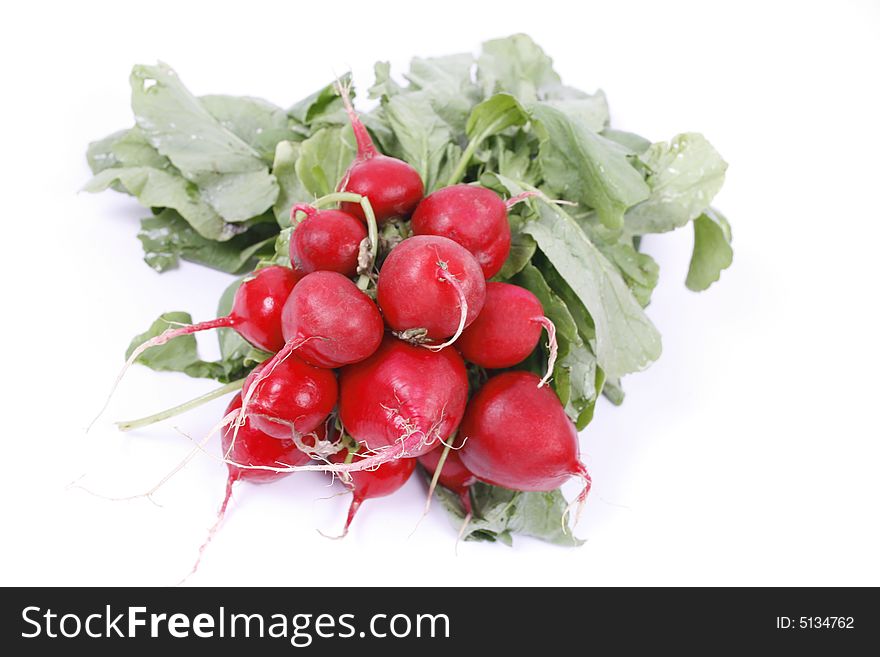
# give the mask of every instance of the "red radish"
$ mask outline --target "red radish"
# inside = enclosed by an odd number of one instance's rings
[[[311,457],[299,449],[293,440],[276,438],[260,431],[246,421],[238,430],[237,435],[233,441],[234,430],[231,424],[226,424],[222,430],[222,450],[226,454],[228,473],[225,494],[216,519],[204,543],[200,548],[197,560],[190,574],[196,572],[205,550],[222,523],[231,499],[233,487],[237,481],[242,480],[258,483],[270,483],[290,473],[254,468],[258,466],[300,465],[307,463]],[[236,394],[227,407],[224,417],[229,418],[242,404],[241,394]],[[322,424],[319,429],[323,438],[324,428]],[[228,461],[251,467],[240,467]]]
[[[163,344],[176,337],[214,328],[233,328],[246,340],[258,348],[270,352],[275,352],[282,348],[285,342],[281,329],[281,312],[284,304],[301,275],[287,267],[274,265],[257,271],[250,277],[245,279],[235,293],[232,309],[228,316],[188,326],[171,329],[139,346],[128,360],[132,360],[147,348]]]
[[[543,308],[537,297],[527,289],[512,284],[490,281],[486,286],[486,301],[480,314],[474,322],[464,330],[456,344],[463,357],[472,363],[488,369],[499,369],[511,367],[521,362],[531,354],[539,342],[542,328],[546,329],[550,338],[550,354],[547,376],[540,381],[542,386],[552,373],[556,357],[555,327],[549,319],[545,317]]]
[[[508,218],[508,207],[498,194],[486,188],[464,184],[458,184],[436,190],[420,202],[412,216],[412,230],[415,235],[437,235],[449,238],[466,248],[477,260],[487,280],[500,271],[509,254],[511,242],[511,233]]]
[[[282,314],[283,335],[289,345],[297,350],[297,355],[305,362],[318,367],[336,368],[363,360],[375,352],[382,340],[384,329],[384,323],[375,303],[349,279],[337,272],[318,271],[307,275],[299,283],[285,303]]]
[[[246,466],[303,465],[312,458],[300,449],[292,438],[278,438],[263,432],[256,428],[249,418],[240,428],[234,444],[232,444],[233,426],[227,425],[222,432],[222,446],[224,455],[228,452],[228,460]],[[242,467],[227,462],[230,484],[241,479],[257,483],[267,483],[283,477],[288,473]],[[240,393],[235,395],[226,410],[226,415],[242,406],[242,398]],[[315,429],[321,439],[325,434],[325,426],[322,421]]]
[[[340,418],[347,431],[370,451],[381,450],[382,462],[401,456],[415,457],[426,453],[451,437],[459,424],[466,404],[468,389],[467,374],[461,357],[452,348],[435,353],[387,336],[377,352],[367,360],[343,369],[340,375]]]
[[[409,479],[415,468],[416,460],[412,458],[401,458],[385,463],[374,469],[356,471],[350,473],[350,481],[345,484],[352,492],[353,496],[348,512],[343,532],[339,538],[346,536],[349,530],[350,525],[362,503],[368,499],[388,496],[401,488]],[[348,453],[343,450],[330,458],[331,462],[338,463],[344,463]],[[353,461],[362,460],[362,456],[355,455]]]
[[[342,211],[330,209],[320,211],[309,205],[300,204],[294,206],[291,212],[292,219],[299,210],[306,214],[306,218],[296,225],[290,241],[290,255],[292,267],[307,274],[316,271],[334,271],[349,277],[356,276],[358,265],[358,257],[362,241],[367,237],[367,230],[362,221]]]
[[[242,282],[235,294],[231,312],[227,316],[195,324],[168,329],[161,334],[146,341],[133,350],[116,379],[102,409],[92,421],[89,427],[102,415],[127,370],[143,352],[152,347],[164,345],[174,338],[216,328],[233,328],[246,340],[258,348],[270,352],[278,352],[285,344],[281,324],[281,315],[284,304],[301,276],[288,267],[270,266],[255,272]]]
[[[404,240],[389,253],[380,271],[377,286],[377,300],[388,325],[397,332],[418,335],[431,340],[440,340],[452,337],[444,346],[450,344],[460,335],[462,330],[476,319],[482,309],[485,299],[485,280],[479,265],[468,251],[448,238],[436,236],[415,236]]]
[[[340,85],[338,89],[351,122],[357,145],[357,155],[343,177],[336,191],[357,193],[368,198],[379,224],[395,217],[408,217],[421,199],[424,193],[424,184],[417,170],[404,161],[380,154],[376,148],[368,132],[351,104],[348,89]],[[341,203],[342,210],[365,221],[363,209],[358,203]]]
[[[474,395],[469,403],[459,431],[462,444],[459,455],[465,466],[482,481],[514,490],[527,491],[553,491],[573,475],[584,480],[584,487],[577,499],[578,506],[583,504],[592,483],[585,466],[579,461],[577,432],[556,395],[549,387],[538,387],[539,378],[530,372],[512,371],[494,376]]]
[[[443,463],[438,480],[441,485],[458,495],[467,516],[472,515],[472,505],[470,495],[470,487],[478,480],[466,467],[459,456],[457,447],[446,451],[446,457]],[[418,461],[430,475],[434,476],[444,450],[435,449],[419,457]]]
[[[309,368],[335,368],[365,359],[379,347],[384,331],[384,324],[376,306],[351,280],[336,272],[317,271],[307,275],[299,282],[285,304],[282,319],[284,335],[287,341],[283,348],[264,365],[259,374],[253,373],[244,384],[243,403],[237,423],[241,423],[248,412],[269,415],[289,424],[299,417],[291,411],[298,409],[299,393],[288,391],[289,396],[271,403],[293,407],[265,411],[267,401],[261,398],[271,394],[272,386],[285,386],[285,372],[295,367],[303,371],[295,374],[299,376]],[[255,419],[262,431],[281,437],[291,436],[291,428],[300,433],[307,433],[315,427],[290,426],[286,429],[273,420],[266,426],[258,424],[264,420]],[[324,400],[316,406],[323,413],[317,420],[323,419],[336,403],[335,379],[333,379],[334,392],[328,409],[325,401],[330,401],[329,388],[318,395]],[[310,425],[312,419],[299,418],[299,424]],[[292,362],[276,372],[276,368],[292,358]],[[271,380],[278,375],[282,380],[276,384]],[[326,373],[322,377],[333,377],[332,373]],[[297,358],[291,355],[297,350]]]
[[[240,431],[246,421],[250,421],[251,427],[278,439],[290,439],[316,431],[337,404],[338,386],[335,375],[331,370],[315,367],[304,362],[294,354],[288,353],[284,358],[267,360],[252,371],[245,381],[242,389],[243,401],[233,432],[233,442],[237,440],[235,429]]]
[[[347,473],[376,469],[380,465],[402,458],[414,458],[436,448],[453,435],[462,417],[467,402],[468,380],[464,362],[455,350],[432,351],[411,345],[387,335],[377,352],[362,362],[341,369],[339,414],[346,431],[367,449],[363,458],[348,464],[316,464],[293,467],[291,471],[302,470]]]

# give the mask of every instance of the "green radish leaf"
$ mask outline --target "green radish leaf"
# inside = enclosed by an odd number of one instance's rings
[[[201,237],[175,210],[167,208],[155,216],[142,219],[138,237],[144,248],[146,263],[160,273],[177,266],[180,258],[229,273],[236,273],[253,268],[260,257],[273,252],[277,228],[273,221],[256,224],[249,230],[222,243]]]
[[[208,112],[224,127],[252,147],[267,164],[272,164],[276,145],[279,141],[299,139],[297,133],[292,129],[287,113],[282,109],[261,99],[223,95],[200,96],[199,100]]]
[[[261,214],[272,206],[278,194],[278,185],[258,152],[213,116],[201,101],[188,91],[171,68],[161,63],[155,66],[135,66],[131,74],[132,104],[137,124],[150,144],[177,167],[184,178],[197,186],[203,200],[228,222],[240,222]]]
[[[719,279],[721,272],[732,264],[733,253],[731,246],[732,236],[730,226],[725,217],[717,210],[710,208],[702,213],[693,223],[695,236],[693,253],[686,281],[686,286],[693,291],[701,291],[706,289],[713,283]]]
[[[723,184],[727,165],[720,155],[702,135],[695,133],[686,133],[677,136],[667,143],[653,144],[640,158],[649,171],[647,182],[651,191],[648,199],[627,211],[625,223],[628,231],[635,234],[656,233],[665,232],[683,226],[700,215],[709,205]]]
[[[368,97],[372,99],[389,98],[403,92],[404,88],[392,79],[391,75],[389,62],[377,62],[374,66],[374,75],[375,79],[373,84],[368,90]]]
[[[607,128],[601,131],[601,136],[622,146],[634,154],[643,154],[651,147],[651,141],[636,134],[629,132]]]
[[[121,163],[113,151],[113,145],[128,134],[129,130],[120,130],[109,135],[99,140],[94,141],[88,144],[86,155],[87,163],[94,176],[106,169],[121,166]]]
[[[650,190],[640,174],[630,163],[618,145],[601,137],[578,120],[570,117],[558,108],[542,103],[531,106],[532,117],[539,123],[541,136],[540,161],[548,193],[555,197],[576,202],[595,209],[602,224],[612,231],[622,230],[625,210],[649,197]]]
[[[286,228],[282,229],[275,239],[274,248],[274,253],[269,256],[262,259],[257,266],[258,269],[268,266],[277,265],[289,267],[291,265],[289,252],[290,248],[290,238],[293,231],[293,227],[289,226]]]
[[[514,96],[504,93],[499,93],[476,105],[471,112],[466,125],[466,132],[471,144],[479,145],[487,138],[514,126],[521,126],[528,122],[528,115]]]
[[[625,240],[610,245],[599,242],[597,246],[610,262],[615,265],[633,294],[643,308],[649,304],[651,295],[658,282],[659,274],[659,268],[656,262],[650,256],[635,249],[632,243]]]
[[[186,260],[231,274],[253,269],[259,258],[272,253],[275,242],[276,228],[273,223],[256,224],[252,229],[225,242],[216,242],[202,237],[174,210],[167,208],[156,215],[142,220],[138,238],[144,248],[144,261],[159,273],[177,266],[180,259]]]
[[[584,541],[574,537],[563,517],[568,504],[559,490],[548,492],[519,492],[481,483],[474,484],[471,490],[474,513],[463,534],[464,540],[488,541],[498,541],[512,546],[512,534],[528,536],[562,546],[573,547],[580,546]],[[455,529],[459,530],[464,520],[464,513],[457,495],[439,485],[435,491],[443,506],[449,513]]]
[[[573,218],[557,205],[538,199],[537,204],[538,214],[524,225],[523,231],[531,235],[558,272],[584,305],[595,325],[596,341],[596,354],[598,362],[609,378],[615,378],[644,369],[659,357],[661,350],[660,336],[617,270],[587,237]]]
[[[97,192],[118,185],[137,198],[142,205],[149,207],[163,207],[175,209],[195,230],[198,234],[210,240],[225,241],[240,233],[243,227],[225,222],[212,207],[203,201],[196,186],[173,171],[144,166],[115,167],[102,170],[85,185],[84,191]]]
[[[113,143],[112,150],[121,166],[144,166],[167,170],[175,170],[170,161],[151,146],[139,128],[134,127],[129,130],[119,139]]]
[[[619,379],[613,379],[615,380],[608,379],[605,382],[602,392],[604,396],[616,406],[619,406],[623,403],[625,395]]]
[[[464,174],[474,154],[484,141],[488,138],[514,126],[521,126],[528,122],[528,115],[514,96],[504,93],[499,93],[475,106],[468,119],[466,126],[466,133],[469,141],[464,153],[447,181],[450,185],[459,182]]]
[[[138,128],[134,127],[128,130],[119,131],[108,136],[103,139],[89,144],[87,151],[87,161],[93,174],[97,174],[106,169],[118,167],[147,167],[176,172],[168,159],[158,153],[147,141],[143,134]],[[118,191],[128,192],[120,187]]]
[[[429,95],[421,91],[394,95],[383,102],[383,108],[388,122],[399,144],[400,151],[394,155],[405,160],[419,172],[425,185],[426,192],[432,191],[438,183],[439,172],[453,134],[451,127],[435,110]]]
[[[493,279],[503,281],[509,279],[518,273],[528,264],[535,252],[537,247],[536,243],[532,237],[526,234],[519,232],[513,232],[511,238],[511,247],[508,257],[499,272]]]
[[[410,83],[410,87],[404,91],[408,93],[422,91],[435,111],[457,134],[462,132],[472,108],[481,98],[480,90],[473,80],[471,74],[475,60],[471,53],[464,53],[430,58],[414,58],[411,62],[409,71],[405,76]]]
[[[562,299],[574,320],[582,340],[585,344],[594,345],[596,335],[594,321],[581,300],[552,264],[545,254],[538,250],[533,259],[533,263],[540,271],[547,283],[556,295]]]
[[[195,335],[179,336],[163,345],[150,348],[138,357],[136,362],[157,371],[165,371],[182,372],[194,378],[208,378],[227,383],[247,375],[248,371],[242,362],[221,360],[215,362],[200,360]],[[146,332],[134,337],[126,353],[127,359],[137,346],[149,339],[157,336],[169,328],[193,323],[190,314],[183,312],[169,312],[161,315]],[[269,354],[260,354],[258,363],[266,358]]]
[[[511,93],[522,103],[527,105],[545,97],[548,91],[561,87],[561,80],[553,68],[552,61],[532,39],[524,34],[517,34],[510,37],[488,41],[483,44],[481,53],[477,61],[477,78],[486,97],[501,92]]]
[[[551,100],[544,101],[545,105],[559,110],[571,119],[576,121],[590,130],[597,133],[607,128],[610,120],[609,106],[604,92],[600,91],[593,95],[583,94],[583,97]]]
[[[336,91],[337,81],[334,81],[307,96],[290,107],[287,111],[288,116],[300,124],[311,127],[317,125],[335,124],[340,125],[346,122],[342,100]],[[349,85],[351,81],[351,74],[347,73],[337,80],[341,85]],[[352,89],[352,98],[354,94]]]
[[[295,172],[304,189],[313,197],[320,197],[334,192],[355,156],[356,150],[353,134],[350,126],[321,128],[312,136],[301,143],[299,156],[295,163]],[[301,191],[294,186],[297,194]],[[291,194],[290,189],[285,194]]]
[[[291,225],[290,214],[292,207],[295,203],[310,202],[314,197],[307,189],[300,179],[296,171],[296,164],[301,152],[301,143],[290,141],[281,141],[276,146],[273,164],[273,172],[279,184],[279,194],[273,207],[273,211],[278,225],[284,228]]]

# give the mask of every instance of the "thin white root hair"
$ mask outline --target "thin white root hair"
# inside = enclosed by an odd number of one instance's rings
[[[130,501],[145,498],[158,507],[163,508],[154,498],[155,493],[184,468],[201,452],[206,454],[213,458],[217,458],[212,454],[208,453],[205,449],[206,444],[215,434],[233,421],[238,410],[231,412],[222,418],[183,459],[180,463],[179,463],[157,483],[147,491],[138,494],[126,496],[107,496],[96,492],[83,486],[78,483],[85,475],[71,482],[66,488],[82,490],[95,497],[109,501],[117,502]],[[175,427],[176,430],[189,440],[194,442],[192,437]]]
[[[449,453],[452,448],[452,444],[442,441],[444,446],[436,468],[432,476],[427,493],[425,506],[422,514],[410,534],[408,538],[410,538],[414,535],[429,512],[434,492],[438,484],[444,466]]]
[[[576,508],[575,515],[572,524],[572,530],[579,523],[587,497],[591,489],[592,484],[592,480],[584,464],[578,463],[578,469],[574,474],[580,478],[584,483],[584,487],[577,497],[571,502],[567,506],[562,515],[562,525],[564,534],[568,534],[568,528],[566,521],[570,514],[572,509]]]
[[[347,536],[348,530],[344,530],[341,534],[337,535],[331,535],[326,533],[320,529],[316,529],[316,532],[324,538],[330,540],[339,540],[343,539]]]
[[[460,313],[460,317],[458,326],[454,335],[445,342],[439,345],[422,345],[432,351],[439,351],[455,343],[462,333],[465,327],[468,313],[468,304],[466,296],[461,285],[455,276],[445,268],[440,267],[438,275],[440,279],[452,285],[459,299]]]
[[[548,336],[548,345],[549,353],[547,371],[543,378],[539,382],[537,387],[540,388],[548,384],[551,378],[554,369],[558,354],[558,345],[556,337],[556,329],[554,324],[546,315],[538,318],[533,318],[533,321],[540,323],[547,332]]]
[[[454,548],[454,552],[456,557],[458,556],[458,547],[463,538],[468,527],[473,517],[473,513],[468,513],[464,518],[464,519],[457,535],[455,544]]]
[[[185,577],[181,579],[178,585],[182,585],[190,577],[197,571],[206,549],[219,529],[224,519],[230,501],[232,497],[232,490],[234,485],[238,478],[230,474],[227,480],[225,495],[216,519],[214,523],[209,530],[208,534],[204,542],[199,549],[197,558],[191,570]]]
[[[210,321],[187,325],[174,322],[174,324],[179,324],[179,328],[170,328],[159,335],[147,340],[134,349],[118,374],[101,408],[94,418],[90,421],[85,430],[87,434],[108,408],[117,389],[128,370],[145,351],[153,347],[161,346],[173,339],[180,336],[187,335],[200,331],[214,328],[231,327],[233,322],[228,316]]]
[[[351,463],[329,463],[294,466],[282,463],[276,466],[242,464],[232,460],[226,455],[222,460],[228,464],[238,468],[260,470],[282,473],[306,471],[328,472],[343,476],[349,473],[360,471],[375,471],[384,463],[401,458],[405,458],[413,452],[440,439],[438,428],[443,420],[443,416],[425,432],[414,425],[412,421],[401,416],[397,411],[383,407],[397,416],[392,420],[401,433],[395,444],[368,450],[362,454],[367,457]],[[421,435],[418,441],[412,441],[413,436]]]
[[[429,487],[425,506],[422,517],[419,522],[427,515],[430,509],[432,498],[437,486],[449,453],[452,448],[451,443],[444,443],[444,447],[432,477]]]
[[[181,471],[201,452],[207,453],[205,447],[207,443],[217,432],[221,430],[233,421],[235,416],[236,411],[232,411],[221,419],[184,458],[180,463],[179,463],[156,484],[149,490],[141,494],[120,498],[115,498],[119,501],[127,501],[146,497],[154,504],[161,506],[154,500],[153,495],[178,473]],[[178,432],[191,441],[193,441],[192,437],[176,428]]]

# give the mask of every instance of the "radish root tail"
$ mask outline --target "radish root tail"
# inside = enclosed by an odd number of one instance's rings
[[[537,387],[540,388],[548,384],[553,373],[558,354],[558,345],[556,337],[556,329],[554,324],[546,315],[532,320],[541,324],[548,334],[548,345],[549,353],[547,371],[543,378],[539,382]]]
[[[428,349],[432,351],[439,351],[455,343],[462,333],[465,327],[468,313],[468,304],[466,296],[460,283],[456,277],[444,267],[438,267],[438,277],[451,285],[459,298],[460,314],[459,324],[453,336],[443,343],[439,345],[423,345]]]
[[[214,524],[212,525],[204,542],[199,549],[197,558],[190,572],[181,580],[181,584],[198,571],[204,552],[219,529],[224,519],[232,494],[233,486],[238,479],[237,475],[230,473],[227,480],[225,495]]]
[[[170,328],[159,335],[146,341],[135,348],[118,374],[102,407],[86,428],[87,433],[107,409],[118,387],[127,371],[142,353],[150,348],[163,345],[174,338],[216,328],[229,328],[234,326],[234,320],[228,316],[208,321],[176,328]]]
[[[464,518],[456,538],[454,549],[455,555],[458,556],[458,547],[463,538],[468,527],[473,517],[473,514],[471,510],[468,510]],[[468,503],[468,508],[470,505]]]
[[[348,510],[345,525],[341,534],[334,536],[329,535],[319,530],[317,531],[323,536],[331,540],[340,540],[346,537],[349,531],[352,522],[363,501],[362,499],[354,495]]]
[[[579,521],[588,495],[591,489],[592,484],[592,480],[585,466],[579,462],[577,471],[574,474],[582,480],[584,484],[582,491],[579,494],[566,508],[562,516],[563,531],[568,534],[568,528],[565,521],[570,514],[572,508],[576,507],[572,527],[576,527]]]

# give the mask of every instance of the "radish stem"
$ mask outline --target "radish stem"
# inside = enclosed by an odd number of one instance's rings
[[[122,379],[129,368],[143,352],[152,347],[164,345],[174,338],[216,328],[231,328],[235,326],[235,320],[231,317],[227,316],[212,320],[176,328],[171,328],[139,345],[130,355],[117,377],[102,407],[86,428],[87,433],[106,410],[112,398]]]
[[[441,473],[447,459],[449,453],[452,447],[452,442],[450,441],[445,443],[430,483],[424,511],[423,514],[423,518],[429,511],[433,494],[438,484]]]
[[[116,424],[120,431],[128,431],[150,425],[177,416],[227,394],[241,389],[245,379],[243,378],[231,382],[219,388],[181,404],[139,419],[116,422]]]
[[[366,290],[371,280],[370,273],[378,255],[378,230],[376,217],[369,200],[366,196],[350,192],[335,192],[316,199],[312,205],[317,208],[346,202],[351,203],[359,203],[364,212],[368,231],[368,237],[370,246],[369,257],[369,263],[357,281],[358,289]]]
[[[539,192],[534,191],[526,191],[516,195],[509,198],[505,201],[505,205],[508,210],[518,203],[527,199],[539,196]]]

